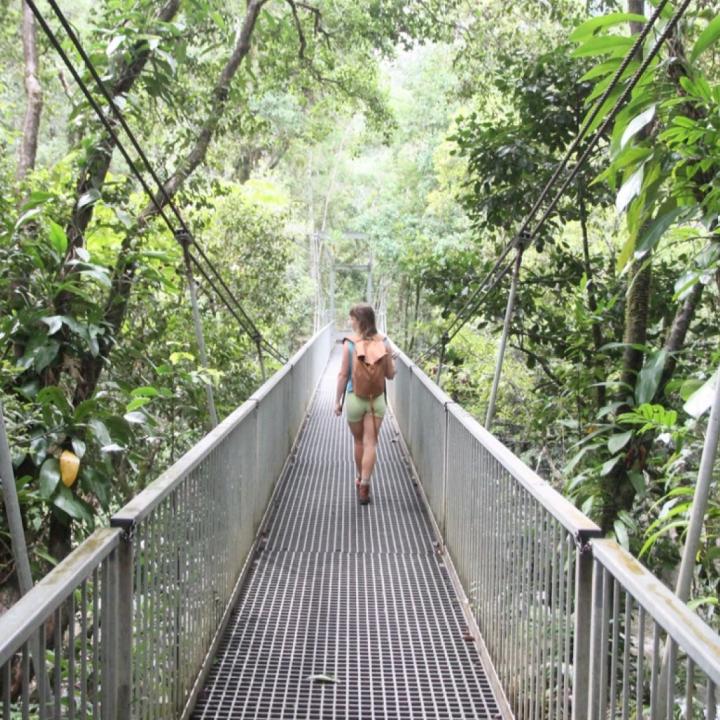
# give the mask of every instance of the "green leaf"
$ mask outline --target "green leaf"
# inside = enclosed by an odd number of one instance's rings
[[[635,238],[631,233],[626,240],[618,256],[616,263],[616,272],[619,273],[624,269],[627,263],[632,256],[635,250]]]
[[[63,316],[57,315],[40,318],[42,322],[48,325],[48,335],[52,335],[56,333],[62,326]]]
[[[625,50],[629,49],[632,45],[634,41],[633,37],[616,35],[605,35],[603,36],[593,37],[572,52],[571,56],[576,58],[581,57],[587,57],[604,54],[618,49]]]
[[[638,495],[643,495],[646,491],[646,484],[644,475],[642,472],[635,470],[631,470],[627,473],[633,487]]]
[[[176,365],[184,361],[189,361],[191,362],[195,360],[195,358],[191,353],[178,351],[180,352],[174,352],[170,355],[169,359],[172,364]]]
[[[604,477],[610,473],[616,465],[618,460],[620,459],[620,455],[617,455],[604,463],[601,468],[600,475]]]
[[[43,498],[49,499],[57,487],[61,477],[59,462],[56,458],[50,457],[45,460],[40,469],[39,482],[40,493]]]
[[[48,220],[49,230],[49,238],[52,245],[59,255],[63,256],[67,249],[68,239],[64,229],[52,220]]]
[[[58,494],[53,500],[53,504],[74,519],[84,520],[92,524],[93,520],[92,514],[84,503],[74,495],[72,491],[64,486],[61,486]]]
[[[45,369],[57,356],[60,346],[58,342],[52,340],[47,343],[34,348],[31,352],[22,359],[27,361],[23,365],[28,366],[33,365],[35,369],[38,373]]]
[[[614,533],[618,543],[626,550],[629,551],[629,538],[626,526],[621,520],[615,520],[613,525]]]
[[[152,398],[158,396],[159,393],[158,389],[152,386],[142,386],[132,390],[130,394],[134,398]]]
[[[620,147],[625,147],[629,140],[651,122],[655,115],[656,106],[654,104],[632,119],[625,129],[620,142]]]
[[[81,270],[81,274],[96,280],[100,284],[108,289],[111,289],[111,281],[108,273],[106,269],[99,266],[92,266],[92,267]]]
[[[689,211],[688,207],[672,207],[668,210],[659,209],[658,214],[648,226],[639,243],[636,244],[635,253],[644,253],[654,248],[673,223]]]
[[[64,393],[58,386],[48,386],[39,391],[36,397],[37,401],[44,405],[53,404],[63,413],[68,416],[72,416],[73,410]]]
[[[106,49],[106,53],[108,57],[114,54],[116,51],[125,40],[125,36],[119,35],[112,38]]]
[[[150,398],[139,397],[132,400],[127,405],[125,410],[129,413],[135,411],[143,407],[147,404],[151,402]]]
[[[73,450],[80,460],[82,459],[86,451],[86,445],[84,441],[78,438],[73,438],[71,442]]]
[[[699,607],[706,605],[714,606],[718,606],[720,604],[720,600],[715,596],[707,596],[698,598],[688,601],[688,608],[694,611]]]
[[[14,226],[14,230],[16,231],[23,225],[40,214],[42,211],[42,207],[35,207],[22,214],[16,222]]]
[[[716,41],[720,36],[720,15],[716,15],[701,34],[692,49],[690,59],[692,63],[698,58],[700,54]]]
[[[52,566],[58,565],[58,560],[50,555],[50,554],[40,549],[35,544],[32,551],[34,555],[43,560],[47,562]]]
[[[101,196],[99,190],[93,188],[81,195],[77,202],[77,209],[81,209],[85,207],[93,204],[99,200]]]
[[[628,443],[632,436],[632,431],[627,431],[622,433],[612,435],[608,440],[607,446],[610,453],[614,455]]]
[[[631,22],[646,23],[646,16],[632,13],[617,12],[606,15],[592,18],[584,22],[579,26],[570,34],[569,39],[574,42],[580,41],[586,37],[593,34],[596,30],[609,27],[626,22]]]
[[[112,440],[105,424],[100,420],[96,418],[92,418],[88,423],[89,428],[101,446],[107,446],[112,444]]]
[[[144,413],[136,411],[128,412],[123,416],[128,423],[135,424],[145,424],[147,421],[147,417]]]
[[[49,200],[55,197],[52,193],[41,191],[35,191],[31,193],[21,209],[24,212],[34,208],[45,203]]]
[[[665,526],[660,530],[654,533],[646,540],[639,553],[638,557],[641,557],[652,547],[659,537],[668,532],[672,529],[678,527],[687,527],[687,520],[678,520]]]
[[[690,396],[683,406],[683,410],[692,417],[699,418],[709,409],[712,404],[715,393],[715,386],[719,379],[719,375],[720,371],[716,371],[703,385]]]
[[[637,405],[648,403],[652,400],[658,388],[668,353],[664,349],[652,354],[646,361],[638,376],[635,391],[635,399]]]
[[[633,198],[639,194],[641,189],[644,175],[644,165],[641,165],[623,184],[618,192],[616,200],[616,207],[618,214],[624,211]]]

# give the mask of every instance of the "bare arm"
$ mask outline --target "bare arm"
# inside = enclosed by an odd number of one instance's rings
[[[395,377],[396,373],[395,357],[397,353],[397,349],[391,343],[388,338],[384,338],[389,351],[385,358],[385,375],[387,379],[391,380]]]
[[[340,415],[342,411],[342,399],[345,392],[350,374],[350,366],[349,349],[347,343],[343,343],[343,353],[340,371],[339,370],[336,390],[335,409],[335,414]]]

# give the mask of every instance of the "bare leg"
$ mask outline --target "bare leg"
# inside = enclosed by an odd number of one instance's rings
[[[369,484],[371,475],[375,465],[376,459],[376,448],[382,419],[367,413],[363,418],[363,448],[361,472],[361,484]]]
[[[362,476],[361,472],[362,468],[363,452],[363,441],[364,429],[363,420],[353,423],[348,423],[353,436],[354,446],[355,475],[356,479],[360,479]]]

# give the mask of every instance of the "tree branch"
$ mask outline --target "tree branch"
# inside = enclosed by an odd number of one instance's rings
[[[186,180],[205,159],[210,143],[216,132],[227,106],[231,81],[235,75],[242,61],[247,55],[250,49],[250,42],[260,11],[268,0],[250,0],[237,43],[220,76],[213,90],[210,110],[202,126],[195,144],[164,184],[163,191],[158,191],[153,202],[147,205],[139,216],[140,224],[145,224],[159,213],[159,208],[164,208],[168,202],[177,192]]]
[[[100,140],[88,153],[86,164],[76,186],[76,202],[66,231],[68,239],[66,259],[72,258],[77,247],[83,247],[83,235],[93,216],[94,204],[78,207],[78,200],[90,190],[99,190],[103,185],[109,169],[115,145],[114,139],[105,133]],[[109,90],[113,98],[126,93],[131,89],[141,74],[150,57],[152,50],[145,39],[137,42],[134,46],[131,60],[121,65],[118,78]],[[181,0],[168,0],[155,17],[157,21],[168,22],[177,14]],[[117,125],[117,121],[110,115],[109,120],[112,125]]]
[[[25,89],[27,97],[27,103],[22,130],[22,139],[16,176],[19,181],[24,180],[28,173],[34,168],[37,150],[39,126],[43,101],[42,90],[38,77],[38,64],[37,43],[35,22],[33,14],[27,3],[22,2],[22,40],[25,65]]]
[[[329,48],[331,47],[331,35],[322,27],[322,15],[320,9],[305,2],[296,2],[297,6],[306,10],[314,15],[314,31],[316,35],[319,34],[323,36]]]
[[[292,0],[286,0],[287,4],[291,7],[294,22],[299,39],[300,45],[298,55],[299,59],[304,59],[304,55],[306,47],[306,41],[299,16],[298,15],[296,3]]]
[[[551,369],[546,359],[523,346],[510,343],[510,347],[523,353],[534,360],[542,369],[547,376],[556,387],[562,387],[562,381],[558,377]]]

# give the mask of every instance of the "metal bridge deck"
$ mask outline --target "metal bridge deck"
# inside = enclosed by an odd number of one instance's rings
[[[336,349],[321,381],[299,441],[280,481],[260,552],[242,590],[192,718],[316,719],[333,718],[495,718],[501,716],[475,644],[467,641],[467,627],[448,572],[435,548],[436,539],[416,488],[392,418],[388,414],[383,425],[373,487],[373,503],[366,507],[356,504],[351,437],[344,419],[334,417],[332,407],[340,354]]]

